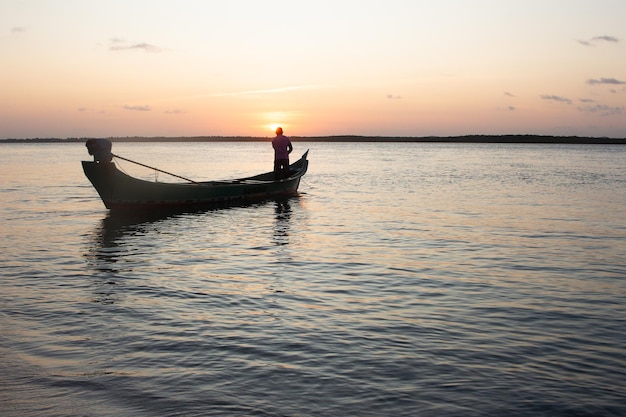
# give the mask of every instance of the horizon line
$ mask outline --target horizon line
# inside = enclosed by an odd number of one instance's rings
[[[357,135],[328,135],[306,136],[289,136],[293,141],[298,142],[302,141],[323,142],[385,142],[389,143],[398,142],[454,142],[477,143],[577,143],[604,144],[626,144],[626,138],[596,137],[568,135],[508,134],[496,135],[471,134],[467,135],[437,136],[399,136]],[[272,136],[243,136],[239,135],[229,136],[152,136],[100,137],[115,142],[233,142],[268,141]],[[98,138],[96,137],[38,138],[10,138],[0,139],[0,143],[75,143]]]

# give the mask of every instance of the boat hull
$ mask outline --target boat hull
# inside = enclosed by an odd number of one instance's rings
[[[176,183],[151,182],[132,177],[119,170],[114,162],[102,163],[87,161],[82,161],[83,171],[100,196],[106,208],[118,211],[123,210],[168,209],[180,209],[242,205],[274,198],[296,194],[302,176],[306,173],[308,167],[307,152],[299,160],[290,165],[290,177],[275,181],[273,171],[251,177],[224,181]]]

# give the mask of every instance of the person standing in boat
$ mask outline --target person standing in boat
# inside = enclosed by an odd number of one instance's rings
[[[281,179],[289,177],[289,155],[293,149],[292,143],[288,137],[283,135],[283,129],[279,126],[276,130],[276,136],[272,141],[272,145],[275,153],[274,164],[274,171],[275,179]]]

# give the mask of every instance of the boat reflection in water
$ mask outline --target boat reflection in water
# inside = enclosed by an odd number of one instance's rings
[[[167,277],[171,279],[195,279],[227,264],[234,250],[238,256],[249,254],[251,263],[258,261],[258,256],[273,248],[285,248],[275,253],[274,261],[289,261],[290,254],[284,250],[290,242],[290,222],[293,211],[292,205],[299,205],[300,195],[269,200],[244,206],[197,210],[153,210],[145,212],[110,210],[93,231],[91,241],[84,255],[92,272],[94,302],[106,304],[118,303],[125,296],[131,284],[140,283],[135,279],[140,278],[143,286],[152,279]],[[183,277],[187,271],[188,275],[198,274],[198,276]]]
[[[92,270],[93,302],[103,304],[112,304],[120,302],[128,290],[127,281],[132,277],[139,266],[137,260],[143,251],[137,240],[146,235],[150,228],[159,228],[158,223],[165,223],[177,214],[163,212],[129,213],[110,211],[99,223],[93,233],[93,240],[84,256]]]

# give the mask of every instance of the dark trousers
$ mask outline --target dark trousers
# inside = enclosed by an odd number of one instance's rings
[[[288,177],[289,175],[289,159],[278,159],[274,161],[274,173],[275,179],[283,179]]]

